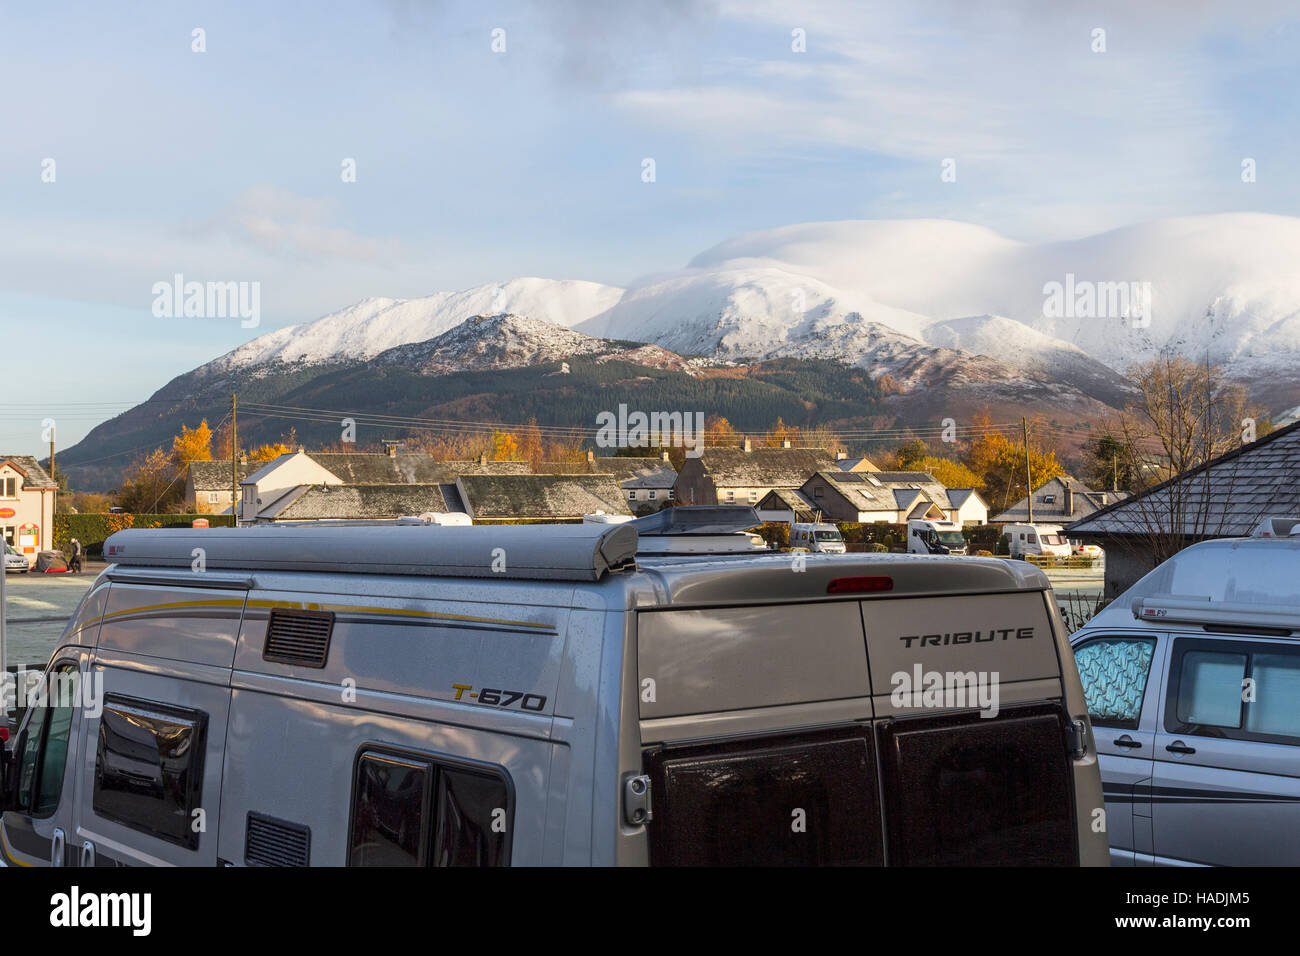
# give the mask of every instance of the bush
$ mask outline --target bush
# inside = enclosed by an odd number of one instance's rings
[[[868,549],[872,552],[888,552],[890,547],[885,544],[877,542],[870,544]]]
[[[979,550],[975,552],[975,556],[984,557],[992,557],[995,555],[993,553],[987,550]]]
[[[102,543],[114,532],[130,528],[189,528],[195,518],[206,518],[212,527],[231,527],[234,519],[229,515],[177,514],[137,514],[94,513],[90,514],[56,514],[54,521],[53,548],[68,553],[70,540],[75,537],[80,541],[85,556],[102,557]]]

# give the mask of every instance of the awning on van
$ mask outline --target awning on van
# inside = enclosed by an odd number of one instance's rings
[[[113,533],[104,544],[105,559],[121,567],[176,568],[232,571],[280,570],[545,580],[595,581],[609,572],[634,567],[638,535],[632,523],[617,525],[589,524],[492,526],[382,525],[356,526],[306,525],[195,529],[130,529]]]

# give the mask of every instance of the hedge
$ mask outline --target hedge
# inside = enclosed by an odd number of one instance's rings
[[[189,528],[195,518],[206,518],[212,527],[231,527],[234,519],[229,515],[201,514],[148,514],[88,513],[84,514],[56,514],[54,521],[54,548],[68,554],[71,539],[75,537],[79,540],[86,556],[102,556],[102,543],[116,531],[131,528]]]

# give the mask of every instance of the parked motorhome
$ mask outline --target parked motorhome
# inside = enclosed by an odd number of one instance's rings
[[[1007,524],[1003,531],[1008,537],[1010,553],[1011,557],[1039,556],[1070,557],[1071,547],[1060,526],[1043,524]]]
[[[697,521],[682,507],[653,524],[441,527],[418,522],[363,526],[263,526],[234,529],[121,531],[104,543],[109,562],[59,640],[48,673],[96,690],[101,707],[30,707],[5,762],[0,852],[15,865],[321,865],[1106,864],[1107,840],[1092,824],[1103,797],[1084,698],[1047,580],[1039,569],[998,560],[887,555],[697,554],[653,540],[744,533],[757,519]]]
[[[823,553],[844,554],[846,550],[842,536],[837,526],[829,523],[796,523],[791,524],[789,542],[791,548],[805,550],[812,553]]]
[[[1254,537],[1200,542],[1183,550],[1146,575],[1071,638],[1090,711],[1099,750],[1113,865],[1251,865],[1294,866],[1300,863],[1300,517],[1263,521]]]
[[[944,520],[918,519],[909,519],[908,524],[908,553],[940,555],[964,555],[968,553],[967,542],[958,523]]]

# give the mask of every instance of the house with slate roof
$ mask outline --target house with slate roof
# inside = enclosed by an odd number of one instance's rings
[[[1300,421],[1224,454],[1142,492],[1096,510],[1065,528],[1066,535],[1099,545],[1106,551],[1106,596],[1115,597],[1160,563],[1158,555],[1204,539],[1249,536],[1265,517],[1294,517],[1300,523]]]
[[[697,457],[687,456],[674,484],[674,497],[677,503],[684,505],[748,504],[757,506],[762,498],[774,489],[794,490],[800,488],[814,473],[836,469],[837,454],[822,448],[793,448],[788,441],[781,447],[754,447],[748,438],[738,447],[705,447]]]
[[[0,530],[6,543],[14,547],[27,558],[29,566],[33,565],[40,550],[52,548],[53,520],[57,485],[34,457],[25,455],[0,455]]]
[[[527,461],[491,461],[484,456],[476,461],[441,461],[427,455],[398,453],[395,447],[381,454],[307,453],[301,449],[279,456],[241,480],[240,522],[287,520],[288,509],[312,488],[339,486],[370,488],[382,486],[437,486],[446,508],[426,507],[408,514],[436,511],[464,511],[456,485],[457,478],[466,472],[526,475],[530,470]],[[369,509],[395,507],[394,495],[366,492]],[[311,504],[305,503],[292,511],[300,516]],[[346,496],[327,499],[341,506]],[[340,517],[362,518],[370,515],[353,514]],[[328,500],[318,492],[317,500]]]
[[[232,475],[231,460],[192,461],[188,466],[185,493],[185,506],[188,513],[203,514],[224,514],[230,512],[232,499]],[[241,459],[236,465],[237,481],[242,481],[248,474],[247,460]]]
[[[760,516],[777,509],[782,503],[791,505],[798,521],[801,515],[819,513],[828,521],[860,523],[884,522],[901,525],[910,519],[954,520],[962,523],[983,524],[987,516],[987,506],[973,489],[947,489],[930,474],[922,472],[852,472],[833,469],[814,473],[795,493],[774,491],[760,501]]]
[[[457,479],[456,486],[466,511],[476,523],[507,522],[517,520],[556,521],[580,521],[584,515],[598,513],[630,515],[624,493],[613,475],[593,474],[496,475],[464,474]]]
[[[1079,520],[1126,497],[1128,492],[1112,491],[1095,491],[1072,477],[1062,475],[1051,479],[1033,490],[1033,523],[1064,525]],[[1029,521],[1029,495],[993,518],[991,524],[1025,523]]]

